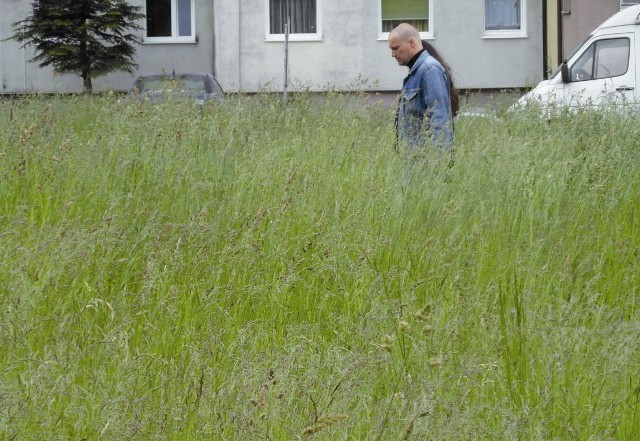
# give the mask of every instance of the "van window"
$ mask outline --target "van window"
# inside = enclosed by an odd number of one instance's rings
[[[614,39],[605,39],[594,42],[571,67],[571,81],[574,82],[608,78],[622,75],[627,72],[629,63],[629,54],[630,42],[628,38],[616,38]]]

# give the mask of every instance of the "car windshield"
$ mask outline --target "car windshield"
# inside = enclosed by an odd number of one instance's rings
[[[140,93],[149,92],[158,92],[177,91],[189,93],[204,93],[208,91],[204,79],[201,77],[176,77],[156,77],[142,78],[138,84],[137,89]]]
[[[592,34],[589,34],[581,43],[577,45],[565,59],[565,60],[570,61],[579,51],[586,43],[592,36]],[[549,78],[553,78],[560,73],[562,66],[562,62],[553,72]]]

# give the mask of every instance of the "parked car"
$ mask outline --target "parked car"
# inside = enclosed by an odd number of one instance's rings
[[[640,105],[640,5],[625,8],[611,17],[599,26],[563,62],[551,78],[540,83],[516,104],[521,105],[530,102],[537,102],[547,109],[562,107],[571,108],[589,106],[615,108]]]
[[[220,101],[224,100],[224,93],[222,88],[214,77],[214,76],[208,73],[176,73],[168,74],[158,73],[139,75],[127,93],[127,98],[140,101],[147,100],[153,102],[171,99],[191,100],[200,104],[212,99]]]

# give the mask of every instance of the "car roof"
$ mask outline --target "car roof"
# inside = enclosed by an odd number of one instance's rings
[[[176,72],[172,73],[148,73],[139,75],[137,78],[163,78],[182,77],[186,77],[190,76],[199,77],[214,76],[209,73],[203,72],[181,72],[179,73]]]
[[[623,9],[605,21],[599,28],[606,28],[619,26],[632,25],[636,25],[640,24],[640,5],[636,5]]]

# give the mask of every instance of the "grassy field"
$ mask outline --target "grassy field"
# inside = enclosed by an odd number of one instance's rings
[[[114,97],[29,99],[0,102],[0,438],[7,440],[63,439],[274,440],[640,440],[640,117],[586,112],[545,121],[528,112],[494,118],[461,118],[456,124],[456,153],[453,165],[432,151],[411,165],[394,149],[393,107],[359,105],[358,100],[337,95],[320,100],[302,95],[284,109],[276,97],[238,98],[200,108],[170,103],[154,106],[118,103]]]

